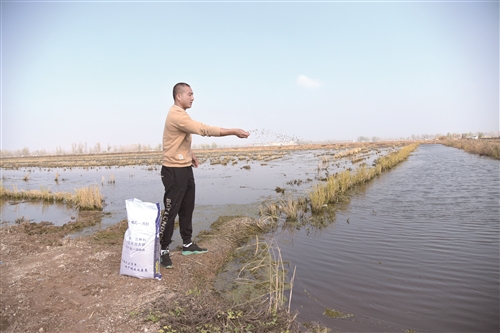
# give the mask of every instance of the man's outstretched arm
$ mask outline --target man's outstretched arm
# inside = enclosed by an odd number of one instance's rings
[[[240,138],[246,138],[251,134],[241,129],[232,129],[220,128],[220,136],[227,136],[232,135],[236,136]]]

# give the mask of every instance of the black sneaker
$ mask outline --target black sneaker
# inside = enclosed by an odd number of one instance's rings
[[[197,245],[193,243],[192,242],[189,246],[185,246],[183,245],[182,255],[200,254],[208,252],[208,250],[204,248],[201,248]]]
[[[169,251],[161,251],[160,262],[161,266],[165,268],[171,269],[173,266],[172,267],[172,262],[169,255]]]

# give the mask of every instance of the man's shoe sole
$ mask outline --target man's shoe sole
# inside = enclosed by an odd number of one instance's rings
[[[207,253],[209,251],[183,251],[182,254],[183,255],[201,254]]]

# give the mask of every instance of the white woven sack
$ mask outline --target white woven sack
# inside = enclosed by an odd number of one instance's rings
[[[161,279],[159,262],[160,252],[159,236],[160,220],[160,205],[156,203],[143,202],[135,198],[125,200],[127,213],[128,228],[124,236],[120,269],[120,275],[124,275],[133,276],[139,278],[152,278]]]

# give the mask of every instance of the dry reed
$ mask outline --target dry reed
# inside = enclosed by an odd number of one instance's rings
[[[2,185],[0,188],[0,197],[17,200],[39,200],[49,202],[62,202],[73,206],[80,210],[103,210],[103,198],[98,187],[94,185],[87,187],[75,190],[75,193],[59,192],[53,192],[46,188],[42,188],[39,190],[20,190],[14,185],[12,190],[7,189]]]
[[[291,284],[287,282],[287,265],[283,261],[280,250],[273,239],[260,238],[260,234],[275,226],[274,222],[264,219],[255,220],[247,217],[236,218],[232,217],[219,217],[208,232],[202,234],[201,238],[213,246],[217,245],[220,260],[211,261],[210,268],[220,273],[224,261],[230,260],[227,267],[235,276],[231,274],[233,283],[229,287],[225,278],[221,289],[208,284],[209,290],[204,289],[203,284],[198,284],[202,289],[195,288],[186,292],[185,296],[170,300],[155,301],[154,309],[160,309],[157,313],[158,325],[163,328],[157,332],[280,332],[297,333],[301,332],[298,322],[295,321],[296,314],[290,314]],[[198,272],[207,274],[207,267],[199,270],[193,267]],[[285,296],[290,289],[290,298]]]
[[[286,283],[286,277],[287,271],[285,267],[279,246],[275,240],[266,240],[260,241],[257,234],[255,244],[249,244],[239,249],[255,247],[254,253],[252,257],[239,271],[236,281],[237,283],[247,285],[252,285],[254,290],[261,290],[266,292],[258,295],[254,298],[247,301],[253,303],[256,299],[263,298],[267,298],[268,304],[268,309],[269,313],[275,313],[279,310],[284,309],[287,300],[285,294],[285,290],[290,289],[291,293],[291,284]],[[260,278],[252,279],[248,278],[249,275],[254,276],[260,276]],[[288,301],[288,312],[290,312],[290,307],[291,297]],[[262,219],[260,223],[266,223]],[[295,275],[295,270],[292,278],[293,279]]]
[[[487,156],[496,159],[500,159],[500,140],[491,139],[487,139],[469,140],[464,139],[460,140],[445,140],[441,142],[444,145],[456,148],[461,149],[469,153],[477,154],[481,156]]]
[[[354,155],[361,151],[361,148],[358,147],[358,148],[349,149],[349,150],[342,151],[334,155],[333,157],[336,159],[352,155]]]
[[[77,189],[75,190],[75,194],[72,195],[72,203],[77,209],[82,210],[103,210],[103,198],[101,194],[98,186],[93,185],[88,187]]]
[[[375,161],[374,167],[368,168],[365,166],[361,166],[354,172],[347,170],[328,177],[326,183],[322,183],[315,186],[309,195],[311,208],[313,212],[318,212],[329,203],[337,203],[347,191],[356,185],[365,183],[379,175],[384,171],[388,170],[408,157],[411,152],[415,150],[418,145],[414,144],[403,147],[398,151],[387,155],[380,158]]]
[[[277,203],[265,202],[260,208],[260,215],[277,221],[282,214],[286,215],[286,221],[297,221],[301,212],[305,212],[309,207],[313,213],[318,213],[329,204],[335,204],[344,199],[347,191],[357,185],[362,184],[374,178],[407,158],[411,152],[415,150],[418,144],[412,144],[403,147],[398,151],[390,153],[376,160],[373,167],[369,168],[364,165],[360,166],[356,171],[346,170],[327,177],[325,182],[315,185],[308,195],[307,199],[303,198],[293,199],[291,197],[285,200],[281,198]],[[343,156],[355,154],[361,150],[361,148],[356,148],[340,154]]]

